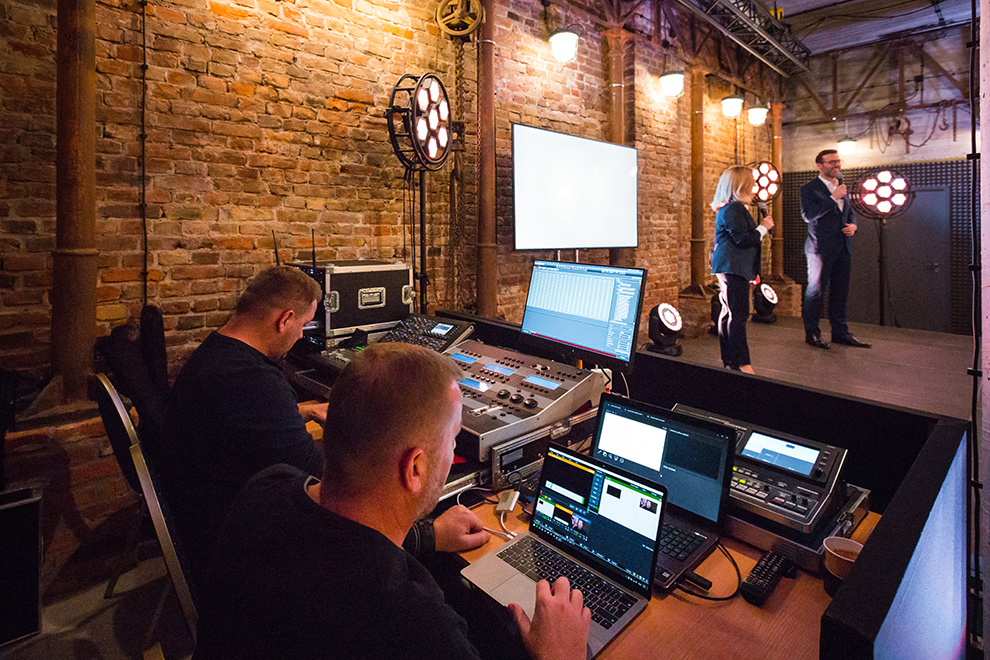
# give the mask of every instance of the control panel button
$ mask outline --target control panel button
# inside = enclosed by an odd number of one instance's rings
[[[511,395],[509,400],[514,403],[520,403],[524,398],[521,394],[517,393]]]
[[[502,399],[506,398],[510,396],[510,391],[506,389],[502,389],[497,392],[497,397]]]
[[[538,404],[537,400],[536,400],[532,398],[527,398],[523,403],[523,405],[527,408],[535,408]]]

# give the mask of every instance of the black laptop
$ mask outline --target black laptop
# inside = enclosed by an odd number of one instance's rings
[[[591,455],[604,462],[665,486],[668,491],[668,506],[665,513],[655,583],[658,587],[669,589],[685,571],[691,570],[702,561],[717,543],[728,504],[732,458],[736,436],[734,428],[606,393],[601,400]]]

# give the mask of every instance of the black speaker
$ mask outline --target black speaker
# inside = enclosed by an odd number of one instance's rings
[[[0,492],[0,585],[4,585],[0,591],[0,646],[41,632],[41,608],[40,575],[42,560],[41,525],[41,488],[22,488]]]

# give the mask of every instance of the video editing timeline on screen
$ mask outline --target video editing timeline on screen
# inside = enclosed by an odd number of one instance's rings
[[[459,383],[462,394],[462,428],[457,440],[457,454],[468,460],[487,461],[493,445],[558,421],[571,415],[587,402],[596,407],[605,388],[605,379],[602,373],[574,367],[549,360],[483,344],[474,340],[467,340],[448,350],[446,354],[453,358],[466,374]]]
[[[551,340],[628,362],[635,349],[636,339],[635,333],[642,292],[644,274],[642,270],[557,262],[535,261],[533,269],[522,328],[523,333]]]
[[[602,401],[597,445],[594,449],[595,457],[667,487],[669,503],[715,522],[720,518],[724,479],[732,441],[701,425],[663,418],[608,401]]]
[[[581,552],[592,555],[613,565],[632,581],[642,587],[649,585],[654,555],[654,541],[657,537],[662,515],[663,497],[659,492],[646,490],[630,482],[620,475],[605,468],[599,468],[556,454],[552,449],[548,452],[543,468],[544,487],[534,509],[533,529],[567,544],[580,556]]]

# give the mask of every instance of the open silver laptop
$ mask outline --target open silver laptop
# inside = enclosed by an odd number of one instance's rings
[[[731,468],[736,436],[732,427],[606,393],[600,401],[598,421],[590,454],[599,460],[665,486],[669,491],[669,505],[664,519],[655,585],[667,590],[687,571],[692,570],[711,552],[718,540],[729,501],[728,489],[731,483]]]
[[[532,521],[528,532],[462,570],[462,575],[504,605],[517,602],[531,618],[534,614],[536,583],[539,579],[553,580],[562,575],[567,576],[573,588],[580,588],[593,617],[588,642],[588,658],[593,657],[645,608],[651,596],[662,518],[667,498],[666,488],[590,457],[551,445],[545,458]]]

